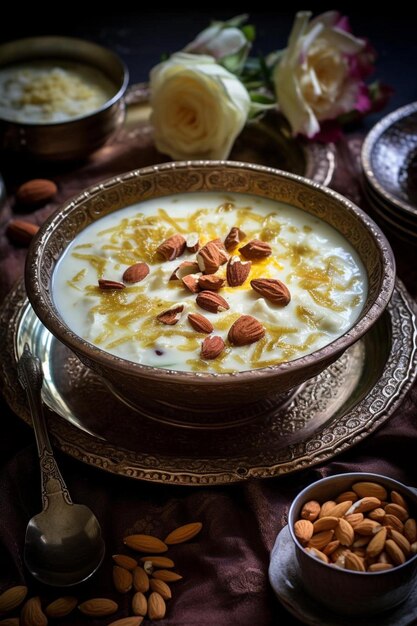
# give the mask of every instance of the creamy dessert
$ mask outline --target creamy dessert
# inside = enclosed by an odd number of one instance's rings
[[[328,344],[347,331],[360,315],[367,292],[366,272],[356,252],[342,235],[321,220],[292,206],[251,195],[199,192],[152,199],[109,214],[90,225],[77,236],[60,259],[53,276],[53,297],[61,316],[70,329],[89,342],[110,353],[138,363],[177,370],[229,372],[265,367],[298,358]]]
[[[114,84],[99,70],[82,63],[50,59],[52,60],[32,61],[0,68],[0,118],[5,120],[23,123],[34,123],[39,124],[63,122],[91,113],[105,104],[115,93],[116,89]]]

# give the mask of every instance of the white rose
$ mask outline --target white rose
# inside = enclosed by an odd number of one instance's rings
[[[151,120],[154,130],[157,149],[175,159],[222,159],[227,158],[235,139],[242,129],[247,119],[250,106],[250,98],[248,92],[238,78],[221,66],[210,56],[176,53],[167,60],[153,68],[150,75],[151,105],[152,109]]]
[[[339,27],[339,14],[335,12],[327,12],[310,22],[311,12],[298,12],[286,47],[275,71],[274,78],[276,95],[279,107],[290,123],[294,134],[301,133],[311,137],[320,131],[320,121],[334,119],[338,116],[354,109],[359,96],[360,82],[351,70],[349,59],[358,54],[365,46],[365,42]]]

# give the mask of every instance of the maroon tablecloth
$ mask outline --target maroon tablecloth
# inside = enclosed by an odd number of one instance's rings
[[[120,606],[117,618],[128,615],[128,597],[116,593],[111,582],[112,554],[123,551],[122,537],[132,532],[143,532],[162,537],[178,525],[196,520],[203,521],[203,530],[197,541],[172,548],[170,552],[184,578],[173,585],[173,599],[169,602],[167,616],[160,624],[188,626],[236,625],[243,626],[291,625],[300,624],[279,603],[268,582],[269,554],[277,534],[286,522],[289,505],[294,496],[302,487],[323,476],[354,470],[380,472],[417,487],[417,466],[415,458],[417,447],[417,386],[415,385],[401,406],[376,433],[324,465],[283,477],[218,488],[185,488],[147,484],[116,477],[82,464],[57,452],[57,457],[74,501],[91,506],[102,524],[107,550],[105,562],[93,579],[70,592],[82,599],[95,596],[116,598]],[[157,162],[158,156],[149,141],[140,134],[125,141],[123,137],[78,168],[37,166],[28,170],[15,163],[5,162],[1,165],[10,197],[0,214],[0,301],[23,272],[25,249],[12,245],[5,234],[6,224],[13,215],[39,223],[61,202],[90,184],[114,174]],[[27,520],[41,508],[37,455],[32,431],[16,417],[3,400],[0,407],[0,593],[11,585],[27,583],[31,594],[39,593],[45,602],[60,596],[59,591],[41,587],[29,576],[22,561],[22,551]],[[360,137],[351,137],[338,145],[338,169],[331,185],[366,209],[361,196],[357,156],[361,141]],[[58,183],[59,191],[54,201],[36,212],[25,214],[14,203],[14,191],[19,183],[34,176],[51,177]],[[389,235],[397,258],[398,273],[415,298],[417,294],[415,251]],[[75,612],[71,617],[61,620],[61,624],[107,624],[113,619],[87,620]]]

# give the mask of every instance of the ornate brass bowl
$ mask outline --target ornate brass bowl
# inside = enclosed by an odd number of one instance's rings
[[[224,424],[236,422],[240,407],[245,406],[246,415],[253,407],[253,415],[259,415],[266,402],[276,403],[286,398],[292,389],[317,374],[340,356],[344,350],[369,330],[383,312],[391,296],[395,278],[395,263],[391,249],[383,234],[370,218],[351,202],[335,192],[296,175],[260,166],[236,162],[206,161],[192,161],[166,164],[142,169],[109,180],[84,192],[79,196],[63,205],[42,227],[29,250],[26,269],[26,285],[28,296],[36,314],[47,328],[79,357],[82,362],[99,374],[116,395],[131,406],[151,417],[169,413],[171,422],[194,424]],[[338,230],[356,250],[366,268],[368,284],[367,298],[361,316],[345,334],[319,350],[298,359],[264,368],[226,374],[175,371],[137,364],[112,355],[80,338],[62,320],[54,304],[52,285],[54,270],[60,257],[76,235],[92,222],[107,214],[142,200],[185,192],[201,191],[248,193],[288,203],[318,217]]]

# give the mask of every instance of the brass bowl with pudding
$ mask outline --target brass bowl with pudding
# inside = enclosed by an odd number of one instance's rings
[[[387,306],[394,286],[395,264],[391,248],[380,230],[366,214],[340,194],[298,176],[266,167],[236,162],[194,161],[164,164],[134,171],[101,183],[64,204],[42,227],[29,250],[26,269],[26,288],[32,307],[44,325],[88,366],[93,369],[119,398],[141,413],[156,419],[167,414],[173,423],[214,426],[236,423],[242,406],[254,416],[262,415],[266,402],[275,406],[286,402],[300,384],[322,371],[371,328]]]
[[[89,41],[68,37],[51,37],[29,37],[0,45],[0,150],[12,155],[47,161],[75,160],[86,157],[105,144],[122,124],[125,116],[124,96],[128,82],[128,71],[121,59],[110,50]]]

